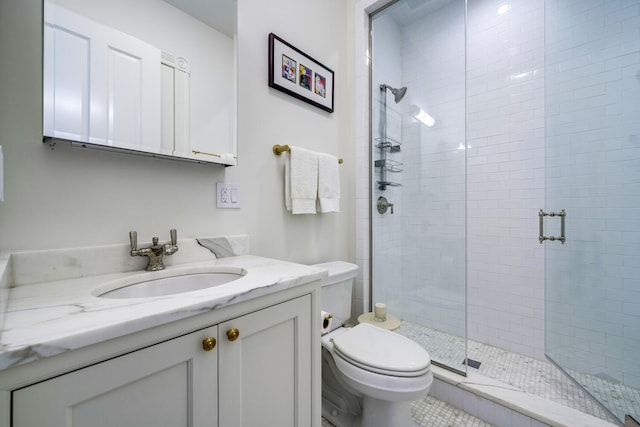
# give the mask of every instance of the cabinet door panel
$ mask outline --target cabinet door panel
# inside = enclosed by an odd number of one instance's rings
[[[300,426],[311,426],[311,325],[310,316],[311,298],[306,296],[237,318],[219,325],[221,335],[220,352],[220,425],[225,427]],[[230,342],[225,334],[232,329],[239,330],[239,339]]]
[[[44,90],[43,95],[44,115],[43,130],[45,135],[72,140],[89,141],[89,135],[90,40],[79,34],[48,25],[44,27],[44,57],[43,61],[44,71]]]
[[[187,394],[184,392],[189,388],[188,379],[189,362],[183,362],[176,365],[154,373],[150,376],[134,380],[110,391],[89,397],[84,401],[72,405],[68,415],[68,419],[72,426],[91,426],[95,427],[159,425],[184,426],[189,417]],[[150,389],[153,393],[149,394]]]
[[[107,50],[108,75],[107,80],[108,95],[106,99],[108,123],[107,121],[108,133],[107,144],[119,146],[132,147],[143,145],[143,102],[145,97],[143,84],[145,80],[143,72],[143,60],[129,52],[125,52],[108,45]]]
[[[45,6],[44,56],[44,135],[49,136],[149,152],[160,152],[160,123],[161,53],[159,49],[124,33],[100,24],[46,1]]]
[[[217,327],[211,327],[122,356],[12,392],[13,427],[68,427],[98,427],[117,426],[121,427],[168,426],[217,426],[217,351],[206,352],[200,348],[203,337],[217,337]]]

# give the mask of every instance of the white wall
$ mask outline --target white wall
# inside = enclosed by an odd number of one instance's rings
[[[137,230],[141,243],[157,235],[162,240],[168,239],[168,229],[176,228],[180,237],[245,233],[250,235],[252,253],[308,263],[337,259],[352,260],[352,238],[354,207],[354,148],[351,137],[352,91],[349,78],[352,61],[347,55],[351,46],[346,18],[348,3],[343,1],[239,0],[238,123],[239,166],[225,169],[219,166],[201,165],[108,152],[72,148],[63,142],[52,150],[41,141],[41,2],[37,0],[15,2],[2,0],[0,4],[0,55],[6,64],[0,70],[0,80],[3,94],[0,106],[0,143],[3,147],[5,163],[5,202],[0,204],[0,250],[34,249],[93,245],[127,242],[129,230]],[[288,143],[335,154],[345,159],[342,168],[342,213],[292,217],[284,208],[282,159],[272,155],[271,146],[277,143]],[[330,114],[269,88],[267,84],[267,34],[274,32],[335,71],[335,112]],[[222,210],[215,207],[216,181],[240,182],[242,205],[241,210]]]

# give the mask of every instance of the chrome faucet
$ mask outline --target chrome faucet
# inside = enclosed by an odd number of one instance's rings
[[[158,237],[153,237],[152,242],[152,247],[137,249],[137,231],[132,231],[129,233],[131,248],[130,256],[147,256],[149,259],[149,263],[145,270],[150,271],[156,271],[164,269],[163,259],[164,255],[171,255],[178,251],[177,240],[177,233],[175,229],[170,229],[170,236],[171,240],[170,244],[158,245]]]

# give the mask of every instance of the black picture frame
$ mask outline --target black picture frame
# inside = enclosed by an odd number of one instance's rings
[[[271,32],[268,38],[269,86],[277,90],[331,113],[334,111],[334,72],[321,63]]]

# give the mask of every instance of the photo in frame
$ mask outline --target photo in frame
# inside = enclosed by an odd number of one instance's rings
[[[270,33],[268,38],[269,46],[269,86],[324,110],[330,112],[334,112],[334,72],[319,62],[274,34]]]

